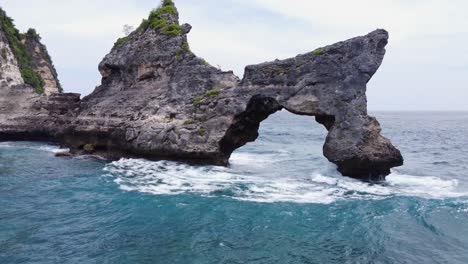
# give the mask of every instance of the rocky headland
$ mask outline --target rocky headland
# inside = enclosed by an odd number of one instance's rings
[[[343,175],[363,179],[380,179],[389,174],[391,167],[403,165],[403,159],[399,151],[382,135],[378,121],[367,114],[366,85],[382,63],[389,34],[384,30],[376,30],[366,35],[324,47],[288,59],[247,66],[242,81],[230,71],[222,71],[193,54],[186,38],[192,27],[187,24],[180,25],[176,7],[171,0],[165,0],[133,33],[118,40],[99,66],[103,83],[81,101],[79,95],[62,93],[55,69],[37,33],[31,30],[24,34],[8,29],[8,25],[14,26],[2,10],[0,17],[0,140],[54,140],[70,148],[73,153],[93,153],[112,158],[127,156],[154,159],[165,159],[204,164],[228,165],[229,157],[234,150],[257,138],[260,122],[277,111],[284,109],[296,114],[312,116],[329,131],[324,147],[324,154]],[[21,47],[27,59],[23,59],[17,47]]]

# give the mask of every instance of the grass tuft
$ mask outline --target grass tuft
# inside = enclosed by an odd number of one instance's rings
[[[205,136],[207,133],[207,129],[206,129],[202,127],[202,129],[201,127],[198,131],[198,134],[201,136]]]
[[[324,52],[323,48],[319,48],[317,49],[313,51],[312,50],[312,55],[320,55],[324,54]]]
[[[191,125],[196,123],[196,121],[191,119],[186,120],[183,124],[184,125]]]
[[[220,89],[218,88],[214,88],[214,89],[207,91],[205,95],[211,97],[218,96],[220,93]]]

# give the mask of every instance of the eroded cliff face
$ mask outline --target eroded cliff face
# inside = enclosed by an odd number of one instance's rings
[[[24,83],[17,61],[12,51],[7,38],[6,37],[4,32],[0,29],[0,87],[8,87],[16,85],[19,85]]]
[[[192,26],[179,24],[178,13],[172,1],[164,0],[161,7],[152,11],[148,19],[144,20],[140,27],[128,36],[118,40],[112,50],[99,65],[103,83],[80,102],[77,95],[59,95],[37,99],[24,99],[24,107],[8,112],[17,116],[13,123],[0,114],[0,135],[22,135],[18,131],[39,131],[49,137],[57,139],[76,153],[87,153],[92,152],[111,158],[126,156],[144,157],[152,159],[167,159],[206,164],[228,165],[229,157],[234,150],[257,138],[260,123],[271,114],[282,109],[298,114],[312,116],[329,131],[324,147],[324,154],[344,175],[362,179],[380,179],[390,173],[390,168],[401,165],[403,161],[401,154],[390,142],[380,134],[380,126],[376,119],[367,114],[366,85],[379,67],[384,57],[389,34],[384,30],[377,30],[366,35],[317,49],[311,52],[288,59],[248,66],[243,81],[232,73],[219,70],[191,52],[186,38]],[[30,120],[32,113],[41,113]]]
[[[43,90],[44,94],[49,95],[63,92],[62,88],[60,84],[56,70],[48,53],[46,46],[40,42],[40,36],[31,28],[24,36],[22,42],[25,46],[28,53],[31,57],[31,65],[34,71],[39,74],[42,79],[43,83]]]
[[[79,106],[80,94],[62,94],[57,75],[44,45],[40,43],[40,37],[35,31],[30,29],[27,33],[21,34],[15,27],[11,18],[0,8],[0,140],[53,140],[66,129]]]
[[[24,84],[28,85],[34,88],[37,94],[42,94],[49,95],[62,92],[62,90],[56,72],[46,48],[40,41],[41,39],[34,29],[30,29],[24,34],[20,33],[16,28],[11,18],[7,16],[6,12],[0,6],[0,83],[4,88]]]

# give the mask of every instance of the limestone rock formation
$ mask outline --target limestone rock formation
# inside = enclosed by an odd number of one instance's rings
[[[24,83],[17,61],[9,44],[8,40],[4,31],[0,29],[0,86],[5,87],[10,86],[19,85]]]
[[[17,140],[32,139],[47,140],[54,139],[60,131],[66,128],[70,122],[69,118],[73,117],[79,106],[80,94],[62,94],[56,71],[44,45],[40,43],[40,37],[32,28],[26,34],[19,34],[12,21],[0,7],[0,140]]]
[[[27,33],[21,34],[16,28],[11,18],[7,16],[6,12],[0,7],[0,84],[4,87],[10,87],[15,85],[26,84],[32,86],[38,94],[44,94],[49,95],[62,92],[62,90],[56,72],[46,48],[40,41],[41,39],[34,29],[29,29]]]
[[[29,29],[27,33],[25,34],[22,42],[25,46],[28,53],[31,57],[31,62],[32,68],[35,72],[39,74],[43,81],[43,89],[45,94],[49,95],[63,92],[61,85],[58,79],[58,75],[46,48],[46,46],[41,43],[41,38],[34,29]]]
[[[79,103],[75,94],[64,99],[60,96],[55,100],[70,100],[72,106],[57,110],[61,104],[49,104],[53,97],[35,102],[44,112],[44,119],[38,129],[50,137],[54,137],[77,153],[88,153],[91,148],[94,153],[113,158],[128,156],[176,160],[195,163],[227,165],[232,151],[258,138],[259,124],[272,113],[284,109],[296,114],[312,116],[329,131],[324,148],[324,155],[335,164],[343,175],[364,179],[379,179],[390,173],[390,168],[402,165],[403,159],[400,153],[389,140],[381,136],[379,122],[367,114],[366,84],[377,70],[384,58],[388,35],[385,30],[377,30],[366,35],[317,49],[312,52],[288,59],[248,66],[242,81],[230,71],[221,71],[195,55],[190,50],[186,37],[192,27],[188,24],[180,25],[177,10],[171,0],[165,0],[160,8],[154,10],[135,32],[117,41],[114,47],[99,65],[103,83]],[[5,129],[5,122],[0,113],[0,139]],[[23,111],[26,116],[29,109],[12,111],[16,113]],[[45,117],[51,113],[51,109],[55,109],[51,119]],[[16,134],[13,128],[9,135]]]

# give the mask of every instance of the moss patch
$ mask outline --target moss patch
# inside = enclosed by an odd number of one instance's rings
[[[207,91],[205,95],[211,97],[218,96],[220,93],[220,89],[218,88],[214,88],[214,89]]]
[[[186,120],[183,124],[184,125],[191,125],[196,123],[196,121],[191,119]]]
[[[201,127],[198,131],[198,134],[201,136],[205,136],[207,133],[207,129],[206,129],[202,127],[202,129]]]
[[[323,48],[319,48],[315,50],[310,53],[315,56],[316,55],[320,55],[324,54],[324,52]]]
[[[195,98],[194,97],[193,104],[193,105],[197,107],[201,105],[201,103],[204,98],[204,96],[200,96]]]
[[[95,151],[95,146],[91,144],[87,144],[83,146],[83,150],[87,153],[91,154],[92,153]]]
[[[190,48],[189,44],[186,40],[182,45],[180,49],[176,51],[176,56],[177,58],[181,58],[184,54],[193,54],[193,53]]]
[[[200,106],[202,102],[205,98],[210,98],[217,97],[221,92],[222,91],[218,88],[214,88],[206,92],[204,95],[194,98],[193,103],[196,107]]]

